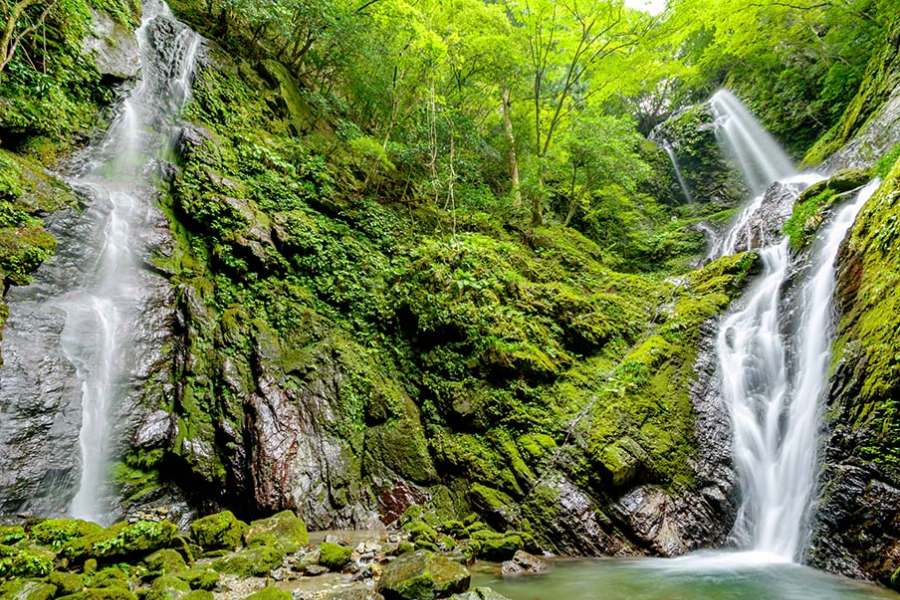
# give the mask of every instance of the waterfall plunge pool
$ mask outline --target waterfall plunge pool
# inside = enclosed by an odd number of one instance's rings
[[[501,579],[498,565],[480,562],[474,567],[472,586],[488,587],[512,600],[858,600],[887,599],[900,600],[900,595],[875,585],[833,575],[760,553],[701,552],[675,559],[630,558],[576,559],[551,559],[548,571],[539,575],[530,575]]]

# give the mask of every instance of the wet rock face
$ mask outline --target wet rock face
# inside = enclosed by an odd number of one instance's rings
[[[717,139],[715,119],[709,103],[702,103],[679,112],[655,128],[649,138],[670,149],[679,165],[687,187],[691,193],[692,200],[699,203],[710,203],[725,208],[737,206],[747,195],[747,189],[738,166],[725,156]]]
[[[133,30],[114,21],[109,14],[91,8],[91,34],[83,40],[82,51],[93,58],[101,74],[111,79],[118,80],[126,80],[136,77],[140,70],[140,50],[136,36]]]
[[[794,200],[803,188],[804,184],[779,183],[772,184],[767,190],[758,206],[749,216],[743,226],[736,230],[734,249],[738,252],[763,248],[772,244],[783,237],[782,228],[792,213]]]

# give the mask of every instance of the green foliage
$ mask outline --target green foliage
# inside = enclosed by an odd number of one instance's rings
[[[320,547],[319,564],[335,571],[339,571],[349,563],[352,552],[352,548],[333,543],[325,542]]]
[[[887,177],[893,167],[900,158],[900,143],[886,152],[875,164],[872,169],[875,175],[883,179]]]

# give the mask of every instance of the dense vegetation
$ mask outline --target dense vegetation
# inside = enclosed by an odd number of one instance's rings
[[[284,466],[264,451],[257,426],[271,410],[287,416],[300,405],[340,459],[327,465],[324,487],[293,505],[315,529],[349,523],[342,510],[381,497],[396,479],[434,491],[432,507],[445,519],[476,507],[496,529],[512,528],[556,551],[591,551],[540,527],[560,502],[560,477],[607,500],[627,487],[650,483],[676,495],[697,490],[695,422],[689,391],[705,323],[725,310],[758,265],[752,252],[701,264],[705,243],[697,222],[725,223],[744,190],[718,163],[709,114],[686,108],[723,84],[735,89],[797,157],[820,160],[845,141],[888,94],[887,76],[871,68],[889,48],[892,0],[757,2],[746,0],[675,0],[658,16],[635,10],[616,0],[357,0],[172,0],[174,13],[208,38],[184,118],[186,134],[172,154],[159,204],[170,221],[173,247],[152,265],[176,289],[177,337],[163,347],[174,374],[154,379],[145,393],[148,407],[178,416],[174,438],[118,456],[113,472],[126,500],[138,503],[174,479],[209,501],[248,514],[285,508],[287,493],[271,484]],[[21,285],[53,249],[54,238],[42,229],[42,217],[76,201],[67,188],[40,167],[59,167],[104,124],[105,110],[127,76],[99,65],[87,42],[111,35],[91,29],[104,16],[125,40],[138,23],[139,7],[118,0],[2,0],[0,34],[0,266],[4,285]],[[803,197],[786,229],[798,251],[807,244],[824,212],[846,188],[830,182]],[[672,115],[665,127],[707,149],[690,158],[687,199],[664,150],[647,138]],[[878,452],[894,438],[893,412],[884,418]],[[858,231],[853,243],[874,249],[879,237]],[[616,530],[615,516],[592,509],[594,519]]]

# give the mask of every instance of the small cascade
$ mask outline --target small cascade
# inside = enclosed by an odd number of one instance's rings
[[[775,181],[795,176],[797,172],[790,159],[778,143],[762,126],[737,97],[727,90],[723,89],[712,96],[710,104],[717,123],[716,134],[724,148],[732,154],[737,161],[753,194],[762,194],[769,185]]]
[[[662,147],[666,152],[673,166],[676,176],[678,182],[685,199],[689,203],[693,203],[693,198],[689,188],[685,179],[674,151],[669,143],[663,142]]]
[[[162,325],[148,314],[150,304],[158,304],[164,282],[142,267],[152,253],[152,243],[161,215],[154,205],[156,194],[149,174],[164,145],[173,143],[178,132],[174,121],[188,99],[201,37],[176,20],[162,0],[145,0],[141,24],[136,33],[141,52],[141,78],[119,104],[112,124],[102,142],[85,150],[82,171],[67,181],[84,196],[87,207],[82,215],[75,211],[52,216],[48,225],[59,240],[57,254],[37,272],[34,284],[9,295],[10,319],[4,333],[3,354],[8,360],[0,373],[0,413],[14,424],[7,429],[0,426],[0,471],[8,469],[7,457],[21,465],[19,472],[0,477],[0,505],[5,510],[29,510],[46,514],[68,511],[72,516],[102,523],[110,521],[110,492],[106,486],[108,463],[118,421],[132,412],[124,399],[139,392],[135,375],[148,361],[143,349]],[[80,450],[80,462],[70,458]]]

